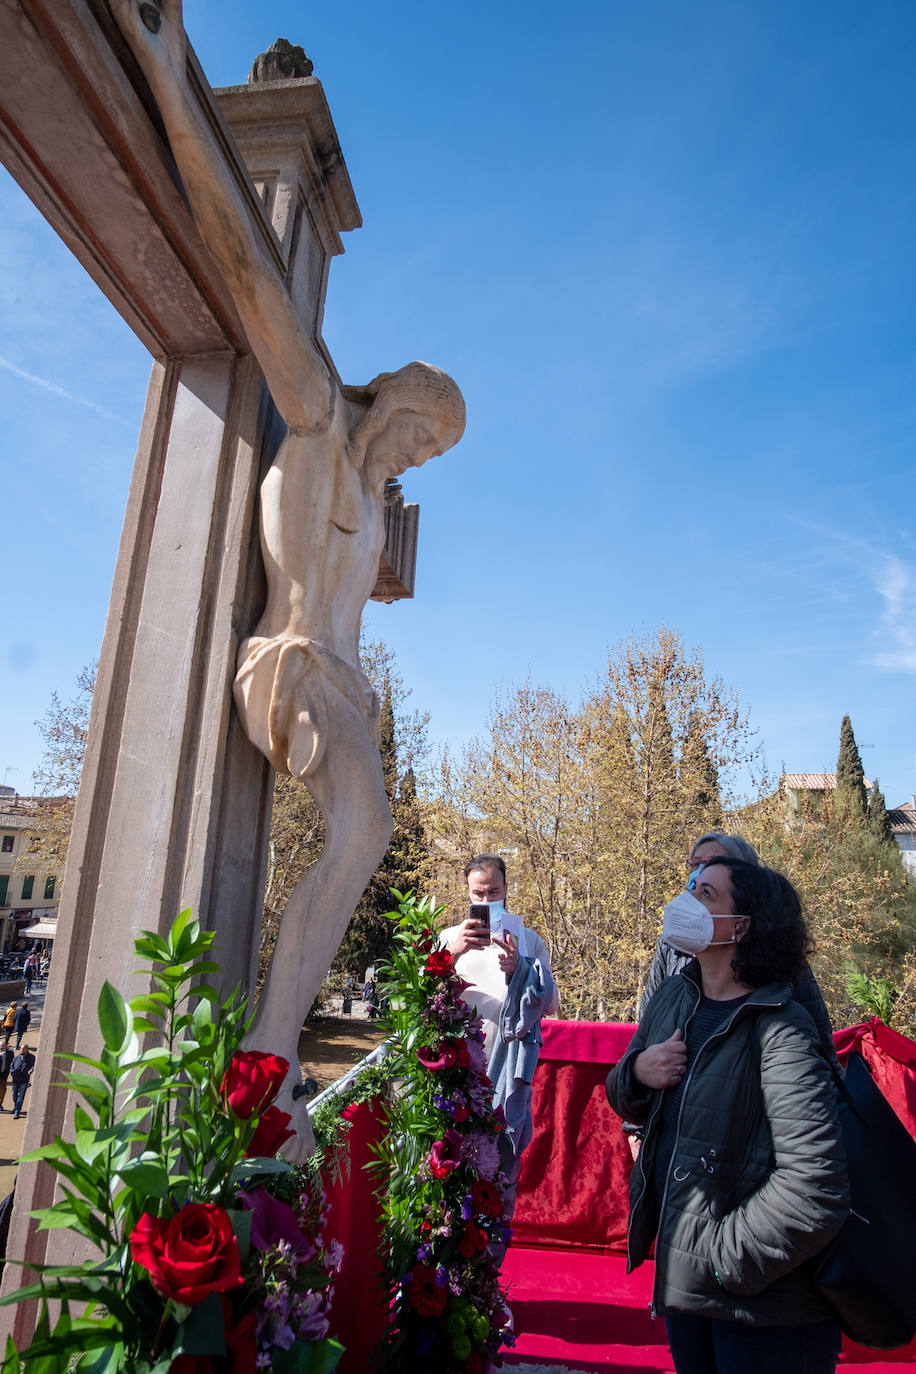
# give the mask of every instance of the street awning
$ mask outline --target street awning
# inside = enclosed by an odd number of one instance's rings
[[[56,922],[43,922],[39,922],[20,931],[20,936],[27,938],[49,939],[53,940],[57,932],[57,927]]]

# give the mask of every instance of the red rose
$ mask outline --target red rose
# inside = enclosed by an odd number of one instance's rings
[[[452,954],[446,950],[435,950],[429,953],[425,969],[425,973],[442,978],[447,977],[452,971]]]
[[[495,1219],[502,1218],[504,1211],[503,1200],[497,1187],[492,1182],[481,1179],[475,1179],[472,1189],[472,1205],[476,1213]]]
[[[220,1091],[227,1109],[240,1119],[247,1119],[262,1112],[273,1100],[281,1088],[289,1068],[289,1061],[281,1057],[257,1051],[241,1051],[235,1053],[223,1078]]]
[[[457,1055],[454,1049],[442,1042],[436,1050],[424,1045],[416,1050],[418,1061],[430,1071],[438,1071],[453,1067],[457,1061]]]
[[[407,1286],[406,1292],[409,1302],[421,1316],[440,1316],[446,1306],[449,1291],[447,1286],[436,1286],[436,1271],[428,1266],[419,1264],[414,1267],[411,1279]]]
[[[149,1271],[154,1288],[164,1297],[195,1306],[212,1293],[230,1290],[242,1283],[239,1253],[230,1218],[224,1209],[213,1204],[190,1203],[169,1219],[157,1218],[144,1212],[130,1235],[131,1252],[135,1262]]]
[[[416,949],[421,953],[428,954],[433,948],[433,935],[432,931],[428,929],[424,929],[421,933],[420,939],[416,943]]]
[[[470,1115],[470,1109],[466,1104],[460,1103],[456,1103],[453,1099],[451,1107],[453,1117],[456,1123],[460,1124],[466,1122]]]
[[[461,1161],[462,1139],[461,1134],[450,1128],[446,1131],[443,1139],[435,1142],[432,1146],[430,1152],[430,1165],[433,1176],[437,1178],[442,1178],[457,1168]]]
[[[454,1050],[459,1066],[463,1068],[468,1067],[470,1060],[470,1054],[467,1042],[463,1038],[449,1037],[442,1042],[444,1046]]]
[[[483,1252],[488,1248],[489,1238],[484,1230],[471,1222],[466,1222],[464,1231],[458,1245],[459,1252],[467,1259],[472,1258],[477,1251]]]
[[[245,1152],[247,1158],[271,1158],[275,1156],[284,1143],[296,1134],[295,1130],[288,1129],[291,1118],[290,1114],[283,1112],[275,1106],[269,1106],[260,1118],[251,1141]]]

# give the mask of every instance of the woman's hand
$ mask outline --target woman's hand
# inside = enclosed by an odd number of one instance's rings
[[[633,1064],[633,1074],[640,1083],[649,1088],[660,1089],[676,1086],[686,1074],[686,1047],[681,1029],[677,1028],[668,1040],[649,1047],[637,1055]]]

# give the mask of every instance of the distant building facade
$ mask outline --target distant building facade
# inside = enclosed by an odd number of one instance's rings
[[[784,773],[780,781],[780,789],[787,797],[789,804],[794,811],[801,809],[806,801],[817,801],[827,793],[836,790],[836,773]],[[864,779],[867,798],[870,799],[873,788],[873,782]]]
[[[796,812],[812,802],[816,804],[819,799],[836,788],[836,773],[785,773],[780,780],[780,790],[786,795],[789,806]],[[916,794],[908,802],[888,811],[891,828],[900,851],[904,867],[910,880],[916,882]],[[867,798],[871,799],[873,783],[864,779]]]
[[[900,849],[904,866],[911,881],[916,883],[916,794],[908,802],[888,811],[889,821],[896,841]]]
[[[60,898],[60,873],[43,861],[30,862],[29,856],[33,848],[35,816],[39,803],[38,799],[19,797],[12,788],[2,787],[0,791],[0,950],[7,951],[14,948],[18,940],[28,937],[26,933],[37,922],[46,930],[53,930]],[[45,933],[42,938],[53,938]]]

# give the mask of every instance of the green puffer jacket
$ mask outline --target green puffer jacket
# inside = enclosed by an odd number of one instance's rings
[[[626,1055],[607,1077],[609,1103],[624,1119],[645,1124],[645,1138],[630,1180],[629,1271],[645,1260],[657,1231],[654,1306],[658,1312],[681,1312],[750,1324],[804,1324],[828,1319],[834,1314],[813,1287],[813,1259],[840,1230],[848,1214],[848,1178],[830,1071],[817,1046],[817,1033],[809,1014],[793,1000],[791,984],[771,984],[754,991],[698,1053],[685,1080],[675,1143],[662,1199],[656,1199],[652,1175],[661,1122],[662,1091],[642,1086],[633,1075],[633,1061],[645,1047],[667,1040],[679,1026],[684,1033],[700,999],[699,966],[695,961],[664,982],[652,998]]]

